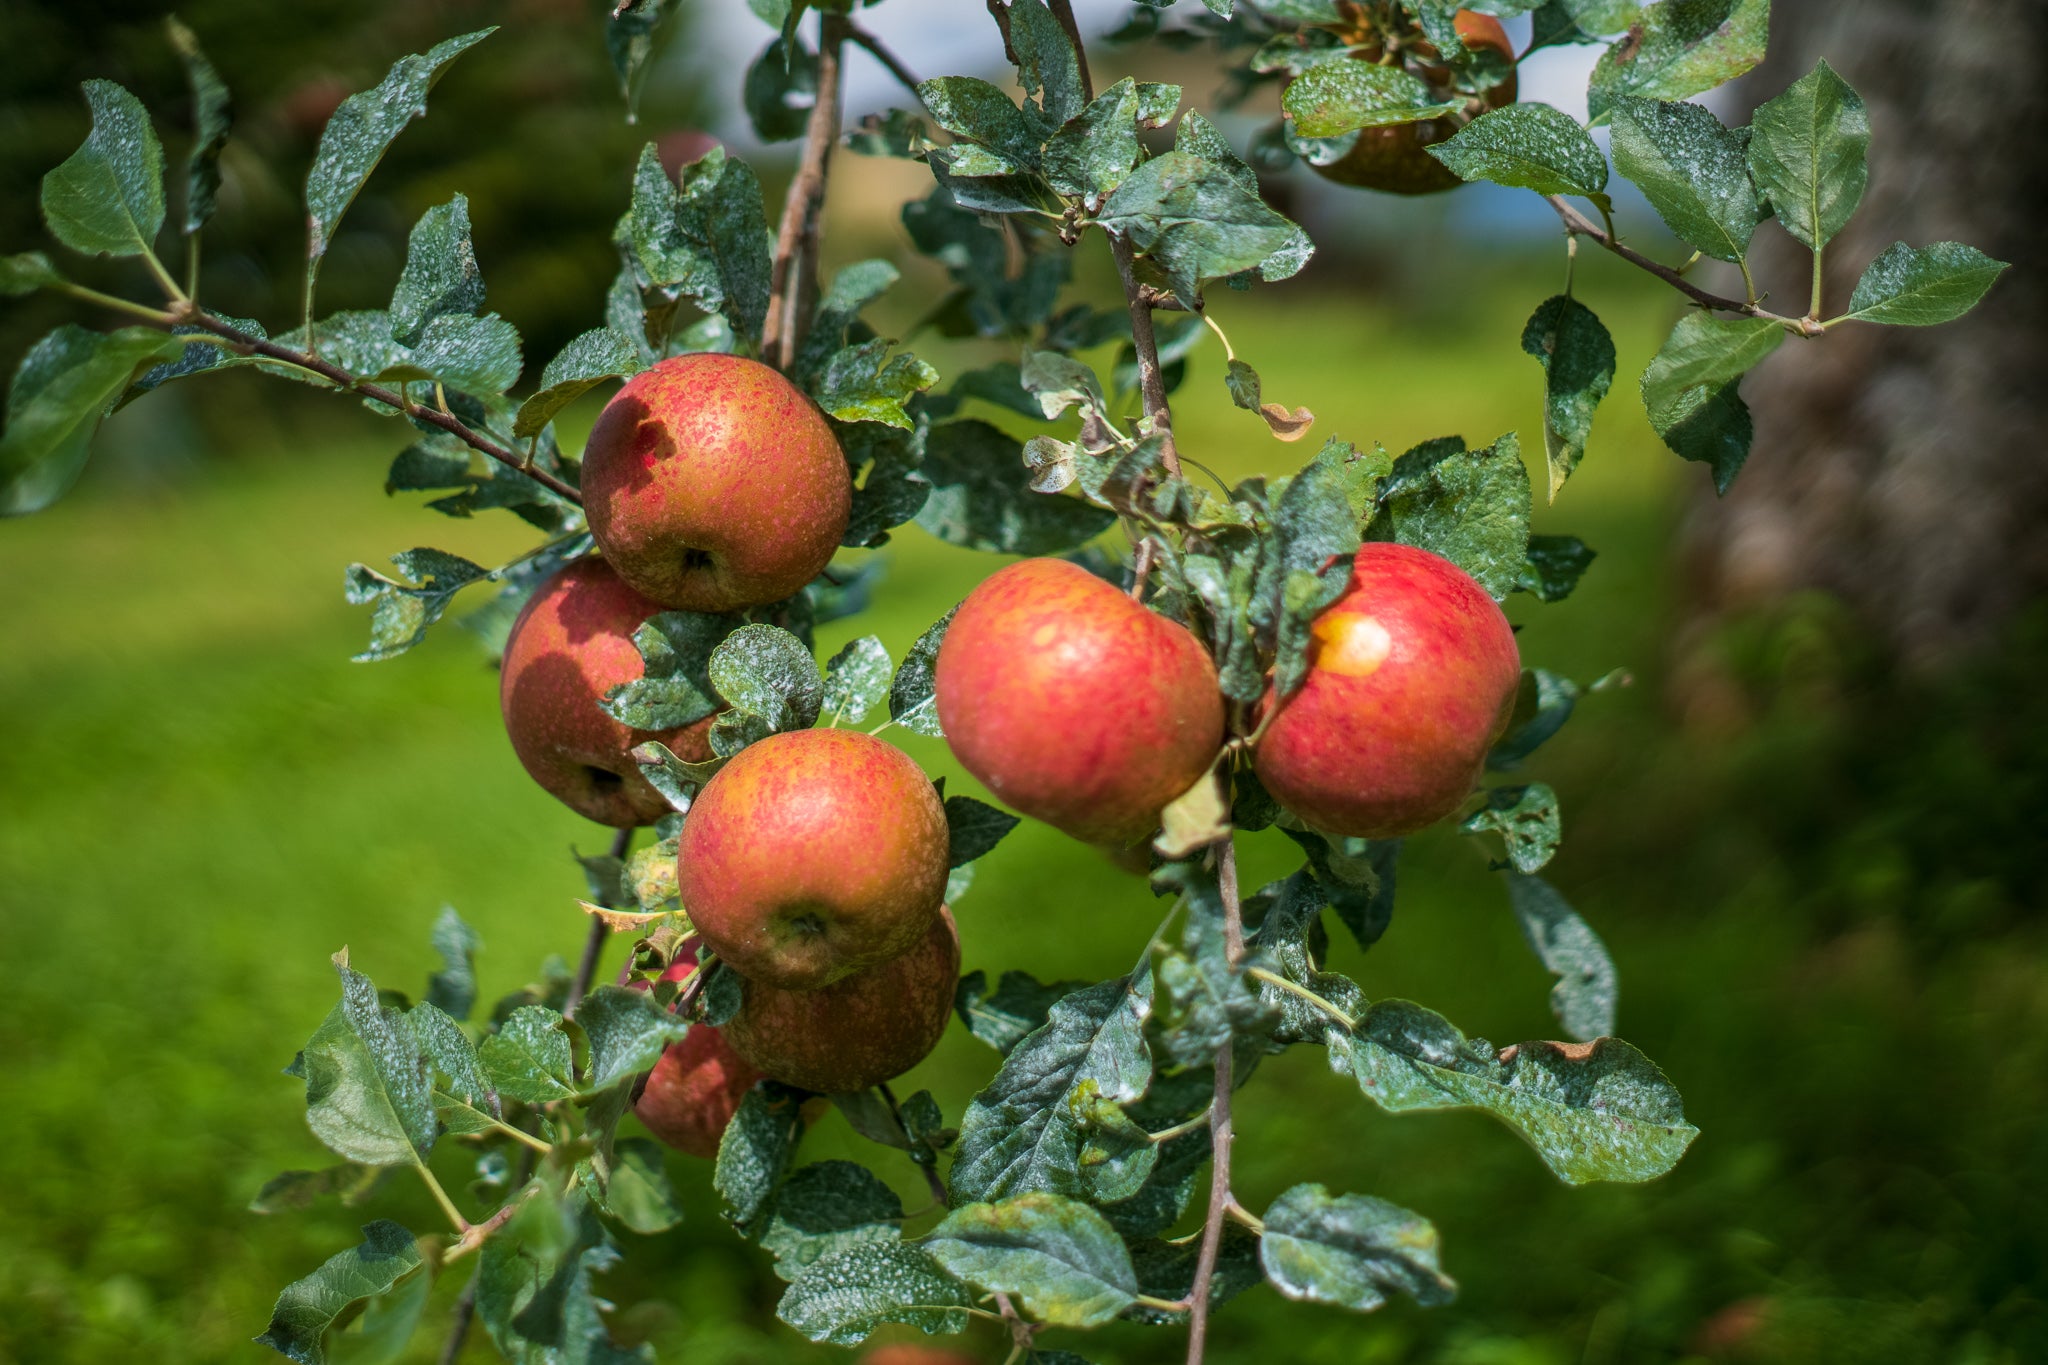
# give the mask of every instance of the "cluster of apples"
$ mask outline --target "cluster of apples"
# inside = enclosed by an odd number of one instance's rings
[[[821,1094],[856,1091],[900,1075],[934,1048],[950,1017],[960,959],[958,931],[944,900],[950,853],[945,813],[932,782],[900,749],[857,731],[818,729],[774,734],[734,754],[698,792],[679,833],[678,892],[700,942],[742,980],[742,1007],[721,1028],[696,1027],[652,1071],[637,1108],[648,1128],[681,1150],[710,1157],[744,1094],[763,1076]],[[633,631],[662,608],[727,612],[786,598],[823,570],[847,525],[851,480],[830,426],[804,396],[771,368],[740,358],[700,354],[665,361],[628,383],[604,410],[584,453],[585,510],[602,557],[575,562],[542,585],[511,630],[500,694],[512,746],[533,779],[584,816],[625,829],[651,822],[668,810],[630,756],[635,745],[658,738],[685,759],[708,759],[707,719],[663,734],[635,730],[599,710],[605,692],[642,675]],[[1009,565],[982,582],[959,607],[935,661],[936,710],[957,759],[1009,806],[1095,845],[1128,850],[1159,828],[1162,810],[1223,758],[1228,717],[1212,658],[1190,631],[1072,562],[1038,557]],[[1419,549],[1375,542],[1357,553],[1345,594],[1315,620],[1309,672],[1288,698],[1269,696],[1255,714],[1255,770],[1273,796],[1310,825],[1332,835],[1391,838],[1439,821],[1463,803],[1511,711],[1521,672],[1515,639],[1496,603],[1453,563]],[[668,968],[673,981],[697,969],[694,951]]]

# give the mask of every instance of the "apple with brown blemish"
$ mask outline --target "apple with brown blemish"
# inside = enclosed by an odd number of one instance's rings
[[[574,561],[537,587],[508,634],[500,681],[501,711],[508,736],[523,767],[538,784],[586,818],[621,829],[652,823],[671,808],[642,775],[630,752],[638,744],[657,739],[687,761],[708,760],[710,717],[670,731],[640,731],[608,716],[597,704],[610,688],[642,678],[645,665],[631,637],[640,625],[663,608],[633,590],[600,558]]]
[[[651,599],[677,609],[715,613],[780,601],[801,589],[826,567],[846,530],[851,506],[851,471],[825,416],[795,385],[769,366],[734,355],[694,354],[666,359],[631,379],[603,409],[584,450],[580,486],[590,530],[603,554],[626,582]]]
[[[1226,721],[1215,666],[1192,634],[1076,564],[1040,557],[1009,565],[984,581],[960,604],[935,663],[936,706],[954,756],[1004,804],[1086,841],[1114,847],[1128,846],[1157,829],[1162,808],[1194,784],[1217,758]]]
[[[703,786],[685,819],[679,836],[678,889],[682,904],[705,944],[748,981],[800,991],[815,990],[905,952],[920,942],[938,916],[948,877],[949,839],[944,809],[930,779],[905,753],[880,740],[852,730],[814,729],[771,735],[741,750]]]
[[[1518,646],[1504,614],[1477,582],[1448,560],[1424,550],[1390,543],[1368,543],[1357,554],[1347,592],[1313,621],[1307,678],[1267,722],[1256,749],[1256,775],[1277,801],[1319,831],[1340,836],[1387,838],[1413,833],[1450,815],[1466,800],[1512,713],[1521,673]]]
[[[821,1093],[850,1093],[893,1079],[923,1060],[939,1042],[952,1016],[960,962],[959,935],[949,910],[943,908],[911,950],[817,990],[797,991],[746,979],[742,1007],[724,1027],[725,1038],[735,1052],[771,1079]]]

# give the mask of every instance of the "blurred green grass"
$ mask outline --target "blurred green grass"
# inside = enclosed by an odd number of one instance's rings
[[[343,945],[379,983],[415,992],[432,965],[426,929],[445,902],[481,930],[486,996],[515,988],[582,938],[572,845],[594,852],[606,839],[530,786],[502,741],[492,676],[464,632],[447,627],[394,663],[349,665],[367,627],[339,594],[341,565],[428,543],[490,561],[526,543],[514,524],[446,522],[376,490],[397,435],[356,422],[341,439],[215,461],[141,492],[102,475],[45,516],[0,527],[0,957],[10,1139],[0,1151],[0,1360],[252,1360],[274,1293],[384,1215],[430,1231],[433,1209],[410,1181],[391,1180],[372,1207],[261,1217],[243,1209],[269,1174],[326,1160],[299,1117],[299,1084],[278,1074],[335,996],[327,956]],[[1215,1359],[1534,1365],[1687,1359],[2000,1362],[2042,1358],[2047,989],[2039,922],[2017,915],[1928,946],[1901,917],[1858,891],[1865,862],[1788,855],[1773,823],[1795,804],[1824,846],[1851,802],[1822,775],[1846,739],[1821,694],[1786,687],[1764,724],[1742,742],[1678,735],[1659,703],[1678,499],[1701,476],[1658,447],[1629,391],[1670,314],[1595,262],[1580,292],[1616,328],[1622,371],[1584,468],[1539,525],[1582,534],[1602,552],[1579,594],[1561,609],[1515,605],[1526,659],[1585,679],[1626,664],[1639,686],[1594,697],[1529,771],[1560,789],[1571,837],[1552,874],[1610,942],[1624,982],[1619,1030],[1667,1066],[1704,1134],[1674,1175],[1648,1187],[1563,1190],[1509,1134],[1474,1116],[1385,1119],[1306,1048],[1262,1066],[1241,1103],[1239,1192],[1254,1209],[1300,1179],[1383,1195],[1434,1217],[1464,1297],[1434,1314],[1398,1306],[1365,1320],[1253,1293],[1221,1314]],[[1371,302],[1278,290],[1217,305],[1239,353],[1267,372],[1269,396],[1319,413],[1310,441],[1283,449],[1226,400],[1215,346],[1198,351],[1177,407],[1182,443],[1225,476],[1293,467],[1328,433],[1392,447],[1456,430],[1481,443],[1513,428],[1538,445],[1540,373],[1515,342],[1543,289],[1523,280],[1421,328]],[[1344,946],[1336,959],[1376,996],[1411,995],[1499,1043],[1552,1033],[1545,975],[1524,948],[1479,848],[1439,833],[1410,845],[1395,926],[1369,959]],[[967,966],[1094,978],[1126,967],[1165,908],[1090,850],[1029,825],[988,858],[960,908]],[[607,1278],[621,1331],[700,1365],[831,1358],[772,1321],[778,1282],[723,1229],[703,1165],[675,1159],[690,1217]],[[898,653],[995,562],[906,532],[894,540],[872,613],[821,631],[821,654],[870,629]],[[931,1087],[954,1118],[995,1059],[958,1029],[903,1088]],[[1180,1335],[1119,1328],[1073,1346],[1106,1363],[1177,1359]],[[868,1155],[912,1197],[908,1164],[859,1144],[835,1116],[813,1134],[807,1156]],[[1247,884],[1292,870],[1284,840],[1247,839]],[[975,790],[938,744],[892,733],[952,789]],[[457,1277],[448,1279],[412,1356],[432,1360]],[[109,446],[150,444],[146,403],[108,429]],[[437,1163],[454,1189],[467,1179],[452,1142]],[[1967,762],[1948,780],[1983,785]]]

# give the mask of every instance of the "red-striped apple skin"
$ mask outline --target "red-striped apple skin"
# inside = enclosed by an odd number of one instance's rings
[[[627,382],[602,411],[584,449],[580,487],[591,532],[603,554],[635,589],[670,608],[721,613],[780,600],[796,593],[824,569],[846,532],[851,506],[851,475],[842,451],[823,413],[779,372],[758,362],[730,355],[696,354],[666,359]]]
[[[597,704],[611,687],[640,679],[645,667],[632,638],[636,628],[663,608],[633,590],[600,558],[574,561],[538,587],[508,634],[500,681],[501,714],[514,751],[529,775],[547,791],[589,819],[621,829],[651,823],[671,809],[645,779],[630,752],[639,743],[658,739],[689,762],[710,758],[707,737],[712,717],[669,731],[640,731],[608,717]]]
[[[1421,549],[1373,542],[1360,549],[1346,593],[1313,622],[1310,665],[1304,685],[1284,701],[1259,740],[1255,763],[1260,781],[1282,805],[1325,834],[1386,839],[1415,832],[1452,814],[1472,793],[1489,751],[1511,716],[1522,669],[1515,637],[1502,611],[1476,582],[1450,561]]]
[[[1190,631],[1132,601],[1126,593],[1067,560],[1039,558],[1011,564],[986,580],[960,605],[936,659],[936,703],[942,728],[957,759],[1004,804],[1090,843],[1125,847],[1157,829],[1162,808],[1198,780],[1222,748],[1225,720],[1216,669]]]
[[[727,1040],[737,1053],[772,1079],[820,1093],[850,1093],[897,1077],[924,1059],[939,1042],[952,1016],[960,962],[959,938],[951,912],[943,908],[919,943],[903,954],[816,991],[791,991],[747,980],[741,1009],[723,1029]]]
[[[749,980],[796,990],[814,990],[906,951],[921,940],[938,914],[948,878],[949,842],[944,809],[928,776],[900,749],[855,730],[816,729],[771,735],[739,751],[701,790],[685,818],[679,839],[678,884],[683,906],[707,946]]]

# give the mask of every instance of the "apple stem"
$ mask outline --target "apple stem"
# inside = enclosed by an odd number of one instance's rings
[[[786,373],[793,367],[807,331],[819,291],[817,279],[821,221],[832,153],[837,140],[841,117],[841,72],[844,43],[849,36],[847,20],[838,15],[821,11],[816,99],[807,124],[805,143],[798,170],[789,187],[779,225],[770,281],[771,302],[761,341],[761,358]]]
[[[593,915],[577,971],[562,1009],[563,1018],[572,1018],[576,1009],[591,988],[604,945],[611,931],[603,917]],[[634,831],[631,827],[617,831],[608,855],[615,861],[622,861],[629,850]]]

